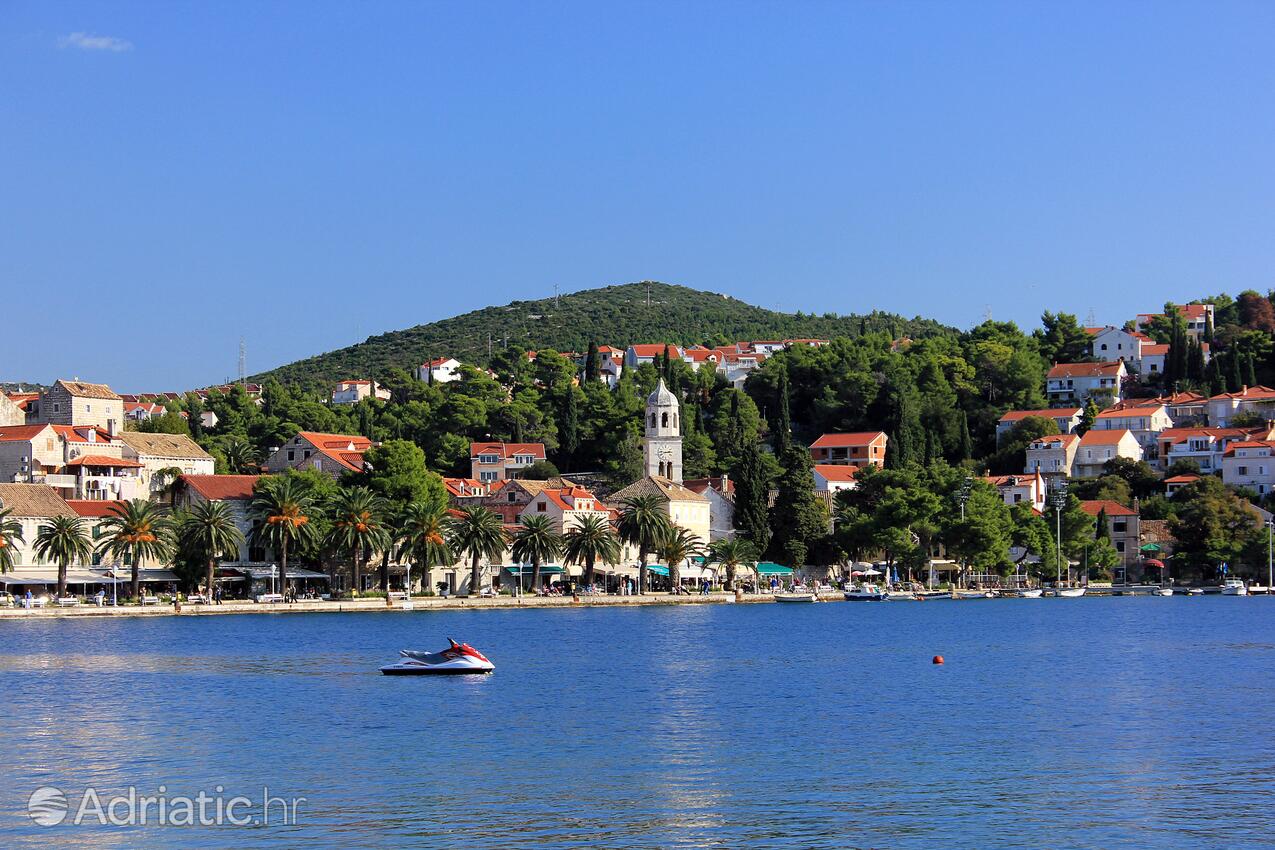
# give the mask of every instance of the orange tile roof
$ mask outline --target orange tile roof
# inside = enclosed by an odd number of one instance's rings
[[[1130,431],[1126,429],[1121,429],[1103,430],[1091,429],[1081,438],[1081,445],[1115,445],[1121,442],[1126,435],[1131,435]]]
[[[112,509],[113,507],[123,505],[123,501],[109,500],[66,500],[66,502],[78,516],[86,518],[104,518],[118,515]]]
[[[1054,418],[1069,418],[1082,415],[1083,411],[1081,408],[1059,408],[1057,409],[1007,411],[998,421],[1003,422],[1015,422],[1029,417]]]
[[[142,468],[142,464],[136,461],[106,456],[92,455],[84,455],[69,461],[65,466],[87,466],[129,468]]]
[[[1047,377],[1052,379],[1061,378],[1092,377],[1115,377],[1124,367],[1123,361],[1114,361],[1116,362],[1056,364],[1048,371]]]
[[[1112,500],[1081,500],[1081,507],[1085,512],[1095,517],[1101,512],[1105,512],[1107,516],[1136,516],[1137,512]]]
[[[1072,433],[1066,434],[1048,435],[1039,437],[1033,441],[1033,444],[1038,443],[1060,443],[1066,446],[1080,439],[1079,435]]]
[[[0,426],[0,442],[21,441],[29,441],[50,426],[45,424],[32,425]]]
[[[182,475],[181,480],[191,489],[210,501],[233,500],[246,500],[252,498],[255,485],[262,476],[256,475]]]
[[[853,482],[860,471],[859,467],[848,465],[821,464],[813,466],[813,470],[829,482]]]
[[[680,357],[682,353],[681,347],[671,344],[655,343],[653,344],[636,344],[629,347],[636,357],[652,357],[663,354],[666,348],[675,356]]]
[[[811,448],[833,448],[866,446],[886,436],[884,431],[868,432],[832,433],[823,435],[811,444]]]
[[[1169,477],[1164,480],[1164,484],[1169,484],[1180,483],[1185,484],[1193,482],[1200,479],[1202,476],[1196,474],[1188,473]]]
[[[529,454],[538,459],[545,459],[545,448],[543,443],[514,443],[492,442],[476,442],[471,444],[471,459],[481,454],[489,454],[494,453],[504,459],[508,459],[518,454]]]
[[[1214,396],[1209,400],[1220,399],[1245,400],[1266,400],[1275,399],[1275,389],[1261,385],[1250,387],[1244,387],[1240,392],[1230,393],[1225,393]]]

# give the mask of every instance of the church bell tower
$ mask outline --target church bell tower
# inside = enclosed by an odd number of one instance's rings
[[[648,398],[646,408],[645,434],[643,442],[646,475],[667,478],[678,484],[682,483],[682,439],[680,433],[680,406],[678,400],[661,379],[657,388]]]

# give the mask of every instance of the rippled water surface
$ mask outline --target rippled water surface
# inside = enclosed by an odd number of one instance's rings
[[[4,729],[0,774],[0,847],[579,847],[634,848],[1243,847],[1275,844],[1275,747],[1271,732],[1275,674],[1275,598],[1122,598],[654,608],[15,621],[0,621],[0,692]],[[169,794],[224,793],[302,797],[297,826],[182,827],[35,826],[27,815],[27,796],[40,785],[63,789],[75,805],[89,786],[105,798],[131,786],[152,795],[162,783]],[[450,636],[470,641],[497,662],[492,677],[385,678],[375,671],[402,647],[437,649]]]

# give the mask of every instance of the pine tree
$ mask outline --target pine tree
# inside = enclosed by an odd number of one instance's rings
[[[585,362],[584,371],[586,382],[591,383],[597,381],[599,377],[600,361],[598,347],[596,343],[591,341],[589,344]]]
[[[735,495],[734,525],[751,541],[758,552],[764,552],[768,547],[771,537],[768,513],[770,483],[766,476],[761,447],[755,441],[742,448],[738,464],[733,471]]]
[[[776,456],[782,459],[791,443],[791,425],[789,399],[789,386],[787,370],[781,366],[777,384],[777,414],[773,425],[772,444]]]

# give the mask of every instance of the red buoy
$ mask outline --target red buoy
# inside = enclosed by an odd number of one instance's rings
[[[932,663],[936,665],[941,665],[945,663],[944,657],[941,655],[937,655],[932,658]]]

